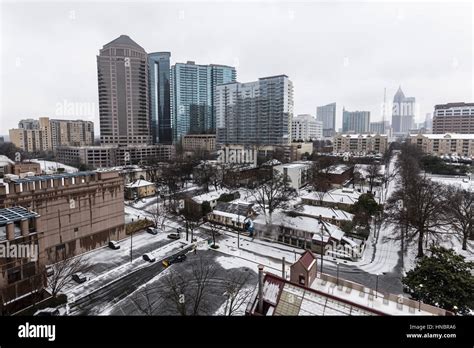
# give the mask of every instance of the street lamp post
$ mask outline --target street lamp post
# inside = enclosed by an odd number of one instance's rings
[[[319,224],[320,222],[321,226],[320,228],[321,240],[320,250],[321,256],[321,261],[320,272],[322,276],[323,270],[323,249],[324,251],[323,244],[323,227],[322,218],[320,214]]]

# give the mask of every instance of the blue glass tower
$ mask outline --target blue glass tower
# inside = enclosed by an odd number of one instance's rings
[[[179,142],[182,136],[188,134],[192,134],[215,133],[216,125],[214,102],[215,87],[220,84],[236,81],[236,71],[234,67],[219,65],[198,65],[190,61],[186,63],[177,63],[171,67],[171,81],[172,85],[171,92],[172,106],[171,110],[173,125],[173,142]]]
[[[170,52],[155,52],[148,55],[149,88],[150,104],[150,122],[152,133],[153,143],[172,144],[172,126],[171,121],[170,98]]]

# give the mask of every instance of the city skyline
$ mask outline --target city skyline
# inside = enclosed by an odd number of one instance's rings
[[[189,3],[177,5],[159,2],[128,7],[118,2],[112,11],[100,11],[104,4],[93,3],[73,5],[63,4],[47,7],[30,3],[2,4],[2,22],[11,29],[17,29],[14,41],[3,32],[1,61],[2,77],[0,134],[6,134],[9,128],[16,128],[19,119],[45,117],[94,121],[96,134],[99,134],[99,120],[95,56],[102,45],[123,34],[128,35],[148,52],[171,52],[171,64],[192,60],[199,64],[222,64],[236,67],[239,82],[253,81],[263,76],[288,75],[295,85],[295,114],[314,113],[316,106],[337,102],[336,129],[342,127],[342,108],[371,111],[373,121],[381,120],[383,96],[383,88],[387,87],[387,96],[393,96],[400,85],[416,98],[420,106],[418,122],[438,104],[461,101],[469,102],[472,97],[472,69],[470,46],[464,44],[472,39],[470,4],[425,4],[418,6],[403,3],[393,4],[328,4],[322,3],[288,4],[283,3],[207,4],[200,5]],[[356,31],[340,23],[335,30],[327,30],[324,17],[333,18],[331,14],[337,14],[343,22],[353,16],[365,18]],[[140,18],[139,26],[129,25],[125,31],[120,23],[127,17]],[[178,33],[170,38],[159,33],[164,29]],[[35,15],[29,23],[19,20],[29,13]],[[233,28],[234,21],[241,21],[246,25]],[[107,25],[110,18],[118,18],[117,24]],[[376,32],[367,32],[374,24],[379,28]],[[50,20],[39,22],[34,19],[45,16]],[[96,12],[107,17],[98,22]],[[425,56],[433,57],[430,64],[425,64]],[[55,60],[50,59],[50,51],[56,52]],[[365,40],[351,43],[357,36]],[[64,27],[63,33],[57,33],[58,26]],[[282,33],[281,24],[290,29]],[[216,25],[223,29],[218,31],[212,30]],[[411,55],[397,53],[401,49]],[[36,34],[31,36],[32,24]],[[325,49],[322,53],[319,48],[322,44]],[[442,21],[443,27],[435,26]],[[198,25],[200,30],[191,30]],[[288,54],[278,55],[283,50]],[[26,97],[29,103],[21,102]]]

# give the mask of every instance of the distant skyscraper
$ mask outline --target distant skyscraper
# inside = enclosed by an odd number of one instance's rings
[[[433,125],[433,119],[431,113],[426,113],[425,117],[424,126],[427,129],[432,129]]]
[[[293,111],[293,84],[286,75],[261,78],[257,81],[246,83],[229,83],[216,87],[216,108],[217,140],[218,144],[266,145],[291,145],[291,130]]]
[[[368,133],[370,129],[370,111],[353,111],[353,112],[343,109],[343,133]]]
[[[148,69],[147,54],[143,48],[126,35],[121,35],[120,37],[103,46],[97,59],[98,71],[99,95],[100,127],[101,144],[105,145],[112,144],[120,145],[135,144],[146,144],[151,142],[148,95]]]
[[[317,120],[322,122],[323,126],[323,136],[328,137],[333,136],[335,132],[336,118],[336,103],[332,103],[327,105],[317,107]]]
[[[148,54],[149,85],[150,115],[150,123],[153,143],[171,144],[172,140],[172,126],[171,121],[170,98],[170,52],[157,52]]]
[[[315,117],[309,114],[303,114],[297,116],[293,118],[292,123],[292,141],[310,141],[322,138],[323,134],[323,123],[315,119]]]
[[[171,67],[171,94],[172,106],[171,110],[173,126],[173,142],[179,142],[182,136],[188,134],[215,133],[215,113],[213,105],[214,101],[214,92],[217,85],[236,81],[236,72],[234,67],[219,65],[198,65],[190,61],[186,63],[177,63]]]
[[[415,107],[415,103],[416,101],[414,97],[405,97],[405,96],[400,86],[393,99],[392,116],[392,125],[393,133],[396,135],[408,134],[410,130],[414,127]]]

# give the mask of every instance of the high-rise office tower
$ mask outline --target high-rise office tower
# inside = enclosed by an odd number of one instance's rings
[[[368,133],[370,129],[370,111],[353,111],[353,112],[343,109],[343,133]]]
[[[236,81],[236,72],[234,67],[219,65],[198,65],[191,61],[185,63],[177,63],[171,67],[171,96],[172,104],[171,111],[173,126],[173,142],[180,142],[183,135],[190,134],[215,133],[216,121],[214,103],[214,93],[217,85]]]
[[[229,83],[216,87],[216,110],[217,144],[266,145],[291,145],[291,130],[293,114],[293,84],[286,75],[261,78],[257,81],[246,83]]]
[[[317,107],[316,118],[323,123],[323,137],[330,137],[335,134],[336,118],[336,103],[332,103],[327,105]]]
[[[415,107],[415,103],[416,101],[414,97],[405,97],[405,96],[400,86],[393,99],[392,116],[392,128],[395,135],[399,135],[408,134],[410,130],[414,127]]]
[[[106,145],[113,144],[117,145],[138,144],[147,144],[151,142],[148,94],[148,69],[147,54],[143,48],[126,35],[121,35],[120,37],[103,46],[97,59],[98,71],[101,144]]]
[[[148,54],[149,89],[150,113],[150,123],[153,143],[172,144],[172,127],[171,120],[170,97],[170,52],[156,52]]]

